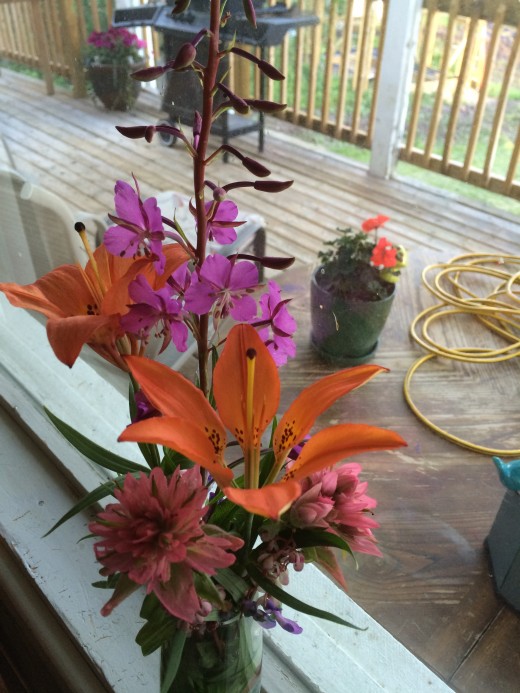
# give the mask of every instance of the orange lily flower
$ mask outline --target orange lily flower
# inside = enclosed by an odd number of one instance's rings
[[[128,311],[128,306],[131,302],[128,293],[128,285],[139,274],[144,274],[154,288],[160,288],[173,271],[186,261],[187,256],[184,250],[176,244],[167,245],[164,250],[167,260],[164,275],[157,275],[149,258],[143,257],[135,259],[118,257],[109,254],[103,244],[95,250],[84,270],[80,265],[63,265],[53,270],[29,285],[20,285],[13,283],[0,283],[0,288],[13,306],[38,311],[47,317],[47,333],[50,344],[57,358],[68,366],[73,365],[83,345],[87,344],[104,358],[118,367],[127,370],[120,353],[132,353],[132,344],[120,327],[119,318]]]
[[[253,513],[274,519],[279,518],[301,493],[299,480],[354,454],[367,451],[397,448],[406,444],[399,435],[390,431],[362,424],[345,424],[329,427],[316,434],[304,445],[301,453],[281,481],[275,481],[291,449],[307,436],[317,417],[340,397],[363,384],[384,369],[373,365],[360,366],[338,372],[322,379],[301,392],[278,423],[274,435],[274,449],[275,463],[264,486],[259,489],[261,438],[278,410],[280,391],[280,383],[276,365],[255,329],[249,325],[237,325],[231,331],[214,372],[213,387],[218,413],[211,406],[200,390],[180,374],[159,363],[143,358],[131,356],[125,359],[133,376],[149,400],[162,414],[130,425],[118,440],[162,444],[181,453],[210,472],[229,500]],[[230,431],[241,446],[244,456],[244,488],[232,486],[233,472],[225,463],[226,429]]]

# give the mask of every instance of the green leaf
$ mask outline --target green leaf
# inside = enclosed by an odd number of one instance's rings
[[[248,572],[252,579],[267,593],[284,604],[296,610],[311,616],[320,618],[358,630],[366,630],[366,628],[361,628],[335,615],[307,604],[287,593],[264,576],[262,572],[253,564],[248,564]]]
[[[136,637],[136,642],[141,648],[143,656],[147,656],[160,647],[165,642],[174,637],[178,630],[174,619],[170,616],[162,609],[154,613],[151,619],[141,628]]]
[[[104,484],[86,495],[65,514],[56,523],[44,536],[45,538],[62,524],[80,512],[88,508],[100,500],[111,494],[116,486],[125,479],[122,475],[115,479]]]
[[[216,586],[208,575],[194,572],[194,581],[196,592],[199,597],[209,602],[214,606],[221,610],[225,609],[225,604]]]
[[[347,541],[335,534],[317,529],[306,529],[294,531],[293,538],[296,544],[297,548],[305,548],[315,546],[327,546],[340,549],[352,555],[354,555]]]
[[[230,569],[226,568],[216,571],[215,579],[230,595],[234,602],[239,602],[246,593],[249,588],[249,584],[242,578]]]
[[[168,651],[167,658],[162,676],[161,687],[161,693],[168,693],[177,673],[181,660],[185,642],[187,635],[185,631],[178,630],[174,636],[171,639],[168,645]]]
[[[47,408],[43,408],[53,424],[68,441],[82,454],[97,464],[118,474],[125,474],[126,472],[141,471],[148,473],[149,470],[143,466],[119,456],[101,447],[84,436],[50,412]]]

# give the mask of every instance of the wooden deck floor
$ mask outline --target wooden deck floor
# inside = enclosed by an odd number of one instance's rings
[[[350,595],[396,637],[457,690],[466,693],[517,693],[520,679],[520,617],[495,597],[483,544],[503,494],[489,459],[456,447],[427,430],[412,416],[401,397],[402,375],[419,350],[410,345],[407,334],[410,319],[425,302],[419,278],[419,267],[440,256],[446,259],[465,250],[520,254],[520,233],[515,220],[400,181],[373,180],[364,168],[295,141],[277,124],[269,127],[262,161],[272,169],[275,178],[296,180],[292,189],[276,196],[242,191],[235,197],[241,208],[259,212],[267,219],[268,252],[294,255],[302,266],[313,262],[321,242],[333,236],[337,227],[360,224],[364,218],[380,213],[389,215],[388,236],[410,248],[413,266],[403,280],[398,310],[377,359],[392,369],[385,382],[386,391],[369,389],[357,400],[353,418],[397,429],[409,441],[406,460],[397,454],[366,465],[372,495],[379,499],[380,540],[385,559],[361,561],[359,573],[349,572]],[[189,162],[181,149],[125,140],[113,129],[115,124],[134,125],[154,122],[158,114],[156,101],[143,97],[135,114],[101,112],[89,99],[75,100],[66,95],[44,96],[42,84],[4,70],[0,77],[0,130],[21,171],[59,194],[73,206],[92,212],[111,211],[113,181],[136,174],[145,194],[170,189],[190,193]],[[293,396],[302,383],[302,370],[314,378],[328,372],[308,348],[308,320],[305,303],[295,303],[302,329],[299,338],[300,356],[281,376],[289,395]],[[478,429],[488,412],[480,411],[472,394],[463,417],[435,381],[428,382],[440,408],[446,400],[446,415],[465,430]],[[249,177],[236,161],[215,164],[212,179],[222,183]],[[504,399],[508,404],[504,430],[517,408],[518,388],[501,385]],[[236,141],[245,153],[256,157],[256,138],[253,134]],[[518,366],[511,365],[507,376],[518,381]],[[343,416],[343,409],[334,409],[332,415]]]

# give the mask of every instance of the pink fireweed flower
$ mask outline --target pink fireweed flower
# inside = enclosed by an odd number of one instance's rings
[[[220,319],[231,315],[233,319],[239,322],[249,322],[256,314],[257,308],[256,303],[250,294],[256,287],[258,283],[258,271],[254,263],[246,261],[242,262],[236,262],[218,254],[214,254],[207,257],[199,270],[192,275],[192,282],[185,295],[185,305],[186,309],[198,315],[209,313],[214,305],[213,316],[215,325]]]
[[[367,482],[359,482],[360,465],[355,463],[347,463],[338,468],[326,469],[315,473],[301,481],[302,494],[294,503],[288,514],[288,520],[292,526],[300,528],[320,527],[325,528],[343,538],[353,551],[381,556],[381,551],[375,546],[375,539],[371,530],[380,526],[373,518],[370,512],[377,504],[376,500],[366,495]]]
[[[362,230],[367,233],[382,226],[388,221],[389,221],[389,217],[383,215],[379,215],[375,217],[368,219],[363,222],[361,226]]]
[[[397,263],[397,254],[398,250],[384,237],[382,237],[374,248],[372,254],[370,261],[371,265],[381,270],[387,268],[394,267]]]
[[[172,615],[189,623],[195,622],[203,607],[194,585],[194,572],[215,576],[217,569],[228,567],[236,561],[233,553],[243,546],[243,540],[227,533],[215,526],[202,524],[201,519],[206,512],[205,502],[207,493],[197,467],[183,471],[177,468],[168,480],[161,468],[155,467],[149,475],[141,474],[136,478],[128,473],[121,489],[115,489],[114,494],[118,502],[107,506],[89,526],[89,531],[102,538],[94,544],[95,557],[103,566],[100,573],[105,576],[121,574],[114,593],[101,612],[105,617],[138,585],[145,585],[147,593],[154,592],[166,610]]]
[[[296,353],[296,346],[292,336],[296,330],[296,322],[287,309],[287,304],[290,299],[282,300],[280,286],[271,279],[268,283],[268,292],[262,295],[259,301],[261,312],[260,319],[251,323],[258,328],[259,335],[268,348],[277,366],[284,365],[289,357],[293,358]]]
[[[187,345],[188,329],[183,321],[185,314],[180,301],[173,297],[171,287],[167,285],[161,289],[154,291],[143,275],[139,275],[129,286],[129,296],[135,303],[130,306],[129,312],[121,318],[121,327],[127,332],[147,342],[153,329],[155,338],[163,337],[162,352],[172,340],[177,350],[181,352],[186,351]]]
[[[110,253],[122,257],[134,257],[140,253],[153,256],[155,268],[158,274],[163,274],[166,260],[162,248],[165,235],[162,219],[161,211],[158,207],[156,198],[148,198],[142,202],[138,184],[135,178],[136,191],[127,183],[120,180],[115,183],[115,205],[116,215],[109,215],[110,219],[115,222],[116,226],[109,227],[104,236],[104,243]]]
[[[236,204],[230,200],[225,200],[221,202],[210,201],[205,204],[205,210],[207,215],[209,215],[207,223],[207,232],[209,241],[215,241],[221,244],[229,244],[234,242],[237,237],[234,227],[241,225],[245,222],[235,222],[238,215],[238,208]]]

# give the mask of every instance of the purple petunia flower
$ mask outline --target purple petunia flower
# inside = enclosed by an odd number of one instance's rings
[[[127,183],[120,180],[115,183],[115,207],[117,216],[108,215],[117,225],[108,228],[104,236],[104,243],[107,249],[111,254],[123,257],[133,257],[142,252],[153,256],[155,269],[159,274],[163,273],[166,261],[162,248],[162,243],[165,238],[161,212],[157,205],[157,200],[153,197],[142,201],[136,179],[134,178],[137,192]]]
[[[294,357],[296,353],[296,346],[292,337],[297,327],[296,322],[287,309],[288,299],[282,300],[280,288],[275,281],[271,280],[268,283],[268,292],[262,295],[259,302],[261,313],[260,319],[251,323],[258,328],[260,336],[268,348],[275,362],[279,366],[287,362],[288,357]]]
[[[136,302],[130,308],[129,312],[121,318],[121,326],[125,331],[135,335],[142,339],[148,340],[152,329],[155,328],[154,336],[163,338],[162,353],[171,340],[179,352],[186,351],[187,345],[188,327],[183,323],[184,313],[181,302],[172,297],[172,291],[169,285],[157,291],[153,290],[143,275],[139,275],[129,286],[129,296]]]
[[[207,257],[198,272],[194,272],[192,276],[192,282],[185,295],[185,306],[187,310],[199,315],[209,313],[214,305],[213,319],[215,323],[231,314],[234,320],[242,322],[249,322],[256,313],[257,308],[255,300],[249,295],[256,287],[258,283],[258,271],[254,263],[246,261],[242,262],[236,262],[216,253]]]

